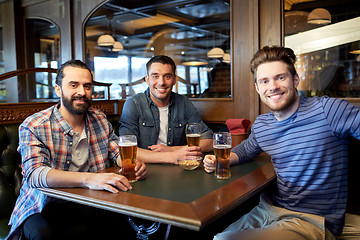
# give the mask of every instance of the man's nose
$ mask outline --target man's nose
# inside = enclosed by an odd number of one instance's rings
[[[158,80],[158,82],[161,86],[162,85],[165,83],[165,80],[163,76],[160,76]]]
[[[269,89],[270,91],[274,91],[278,90],[279,86],[276,80],[272,79],[271,81],[270,79],[269,85]]]
[[[77,94],[83,96],[85,95],[86,91],[84,86],[79,86],[77,90]]]

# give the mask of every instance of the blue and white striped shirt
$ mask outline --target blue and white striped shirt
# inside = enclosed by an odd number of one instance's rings
[[[343,226],[347,200],[348,168],[348,137],[360,138],[360,109],[343,100],[326,97],[316,97],[310,98],[302,97],[297,111],[288,119],[278,122],[272,112],[258,116],[252,127],[252,132],[248,139],[233,149],[234,153],[238,154],[240,163],[251,160],[258,154],[263,151],[270,155],[277,175],[277,190],[273,197],[274,204],[290,210],[314,214],[325,217],[325,225],[336,235],[341,234]]]

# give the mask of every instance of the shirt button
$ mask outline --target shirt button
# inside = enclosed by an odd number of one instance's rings
[[[171,145],[171,142],[168,142],[168,145]]]
[[[67,161],[67,164],[70,164],[70,161]]]
[[[169,131],[171,131],[171,128],[169,128]]]
[[[143,127],[145,124],[146,123],[142,123]]]
[[[180,128],[182,125],[183,124],[179,124]]]
[[[69,144],[72,145],[74,143],[70,142]]]

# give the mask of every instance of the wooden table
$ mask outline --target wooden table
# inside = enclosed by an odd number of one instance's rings
[[[115,194],[104,191],[91,190],[80,188],[45,188],[39,189],[46,194],[53,197],[91,206],[145,219],[173,225],[179,227],[198,231],[210,223],[214,221],[245,201],[263,189],[276,177],[269,156],[265,155],[261,155],[253,161],[243,164],[231,167],[232,178],[225,180],[221,180],[215,179],[214,175],[206,173],[201,166],[197,170],[188,171],[184,170],[178,166],[173,165],[155,164],[147,164],[147,170],[148,174],[147,179],[132,183],[133,189],[127,192],[120,192]],[[117,171],[117,167],[104,170],[103,172],[112,172]]]

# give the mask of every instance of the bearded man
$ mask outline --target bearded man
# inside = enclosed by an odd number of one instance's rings
[[[83,206],[49,197],[37,189],[41,187],[79,187],[97,190],[104,190],[114,193],[120,191],[126,191],[132,188],[127,178],[122,175],[114,173],[95,173],[101,170],[107,168],[112,160],[121,167],[119,154],[118,139],[104,113],[96,109],[90,107],[93,83],[93,78],[90,69],[82,62],[78,60],[70,60],[61,65],[57,73],[55,91],[60,99],[60,103],[30,116],[19,126],[19,151],[22,157],[22,170],[23,177],[21,190],[10,220],[11,229],[8,239],[66,239],[108,239],[118,237],[118,232],[114,231],[114,236],[106,236],[112,232],[105,229],[116,228],[121,225],[128,226],[125,222],[120,225],[121,216],[105,211]],[[138,181],[146,177],[146,166],[138,160],[135,168]]]

